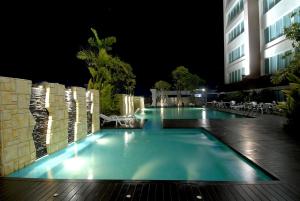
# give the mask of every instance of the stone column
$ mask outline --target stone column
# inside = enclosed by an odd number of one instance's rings
[[[129,94],[128,99],[129,110],[127,115],[133,115],[135,111],[134,110],[134,96],[130,95]]]
[[[76,104],[76,113],[75,132],[74,141],[77,141],[83,138],[87,135],[87,118],[86,99],[86,89],[81,87],[72,87],[72,89],[74,97]]]
[[[99,91],[97,90],[91,89],[90,92],[92,104],[91,113],[92,111],[92,131],[93,133],[99,131],[100,129],[100,122],[99,115],[100,108],[99,95]]]
[[[154,106],[155,108],[156,104],[157,94],[157,90],[155,89],[150,89],[150,90],[152,94],[152,102],[151,106]]]
[[[118,94],[117,96],[119,104],[120,111],[120,115],[121,115],[125,116],[134,114],[134,97],[130,95],[124,94]]]
[[[138,108],[143,109],[144,109],[144,97],[139,96],[135,96],[134,99],[134,112],[135,110],[135,113]]]
[[[46,139],[47,150],[48,154],[50,154],[64,148],[68,145],[68,111],[67,106],[65,100],[65,86],[57,83],[48,83],[46,82],[41,84],[46,90],[46,101],[45,106],[49,113],[48,125]]]
[[[28,80],[4,77],[0,77],[0,175],[2,176],[7,175],[35,161],[36,157],[36,152],[33,140],[32,133],[35,123],[30,111],[29,106],[31,94],[31,88],[32,82]]]
[[[117,94],[117,98],[118,100],[119,106],[118,106],[120,110],[120,115],[126,115],[128,113],[128,109],[127,96],[126,94]]]

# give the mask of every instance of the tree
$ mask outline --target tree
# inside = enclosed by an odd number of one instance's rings
[[[181,91],[185,89],[187,79],[189,75],[190,74],[188,69],[187,68],[183,66],[179,66],[174,70],[172,72],[172,76],[174,84],[174,86],[177,92],[177,104],[180,105],[182,104]]]
[[[275,84],[279,84],[287,80],[289,83],[289,88],[283,91],[286,97],[286,102],[279,103],[279,107],[284,110],[288,119],[288,123],[285,126],[286,130],[293,131],[293,129],[297,128],[297,125],[300,121],[300,63],[300,51],[299,53],[300,45],[300,23],[293,23],[289,28],[285,28],[285,32],[286,38],[292,41],[293,49],[294,47],[294,52],[284,56],[287,57],[293,56],[292,57],[291,61],[287,67],[278,71],[272,78],[272,82]],[[299,15],[300,13],[296,13],[291,16]]]
[[[92,34],[93,32],[93,37],[90,37],[88,40],[89,47],[78,52],[77,54],[77,58],[86,62],[88,68],[91,75],[91,77],[88,84],[88,88],[91,89],[96,89],[100,91],[104,87],[104,83],[108,83],[109,82],[111,77],[108,66],[112,61],[112,56],[107,53],[107,51],[112,49],[111,47],[115,42],[116,44],[116,38],[114,37],[110,37],[102,39],[99,38],[98,35],[97,31],[95,29],[91,28]]]
[[[91,77],[88,83],[88,89],[95,89],[99,90],[100,98],[100,106],[101,112],[108,114],[116,111],[116,106],[114,103],[115,94],[125,92],[132,94],[134,90],[135,86],[135,76],[132,71],[132,67],[128,64],[117,57],[114,57],[107,52],[112,51],[112,45],[116,43],[116,37],[109,37],[102,39],[100,39],[96,30],[92,28],[91,29],[93,36],[88,39],[88,44],[89,46],[85,49],[83,49],[77,53],[77,58],[84,61],[87,65],[88,69],[90,73]]]
[[[167,98],[164,92],[167,90],[168,90],[172,87],[171,86],[168,82],[161,80],[159,81],[157,81],[154,86],[155,89],[159,90],[160,94],[160,96],[159,97],[161,102],[164,103],[166,102],[166,98]]]
[[[112,61],[110,72],[112,77],[111,82],[114,87],[114,94],[122,93],[133,94],[136,83],[135,79],[135,75],[133,74],[133,70],[130,64],[127,63],[121,60],[117,57],[115,57]]]
[[[196,91],[196,89],[199,89],[199,86],[203,85],[206,82],[198,76],[199,75],[189,73],[187,77],[186,76],[185,86],[185,90],[186,90],[190,91],[191,95],[191,102],[192,100],[195,104],[195,100],[196,102],[194,95]]]
[[[201,85],[205,84],[205,81],[198,76],[199,75],[189,73],[185,79],[186,79],[185,82],[185,86],[184,86],[186,90],[188,90],[192,92],[196,89],[198,89]]]
[[[198,76],[198,75],[190,73],[188,69],[187,68],[183,66],[179,66],[179,67],[172,71],[172,76],[174,84],[175,89],[176,87],[177,93],[177,97],[178,103],[176,104],[180,105],[182,104],[181,91],[183,90],[187,90],[191,92],[193,95],[194,90],[199,88],[199,86],[204,84],[206,82]]]

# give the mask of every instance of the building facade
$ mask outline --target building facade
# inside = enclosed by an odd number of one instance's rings
[[[259,3],[260,27],[260,51],[261,55],[260,59],[261,71],[261,75],[273,74],[280,69],[286,67],[289,62],[290,62],[291,56],[284,56],[288,53],[291,52],[293,48],[291,42],[285,38],[284,33],[284,28],[289,27],[292,23],[296,22],[300,22],[300,17],[299,13],[300,7],[300,0],[260,0]],[[292,16],[294,12],[296,15]]]
[[[223,0],[224,26],[224,79],[226,84],[237,82],[241,81],[244,76],[257,77],[274,73],[280,69],[286,67],[292,56],[284,56],[288,53],[292,51],[291,41],[287,40],[284,35],[284,28],[288,27],[294,22],[300,22],[299,8],[300,6],[300,0]],[[293,13],[297,13],[292,17],[291,17]]]
[[[260,62],[257,58],[259,57],[259,51],[256,51],[260,48],[259,37],[259,30],[256,28],[259,27],[259,22],[258,15],[259,11],[257,0],[223,0],[224,18],[224,59],[225,67],[224,71],[225,73],[224,77],[225,83],[231,83],[240,81],[245,76],[251,75],[256,76],[259,74],[260,68]]]

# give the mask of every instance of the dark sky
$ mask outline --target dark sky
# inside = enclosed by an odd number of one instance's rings
[[[114,47],[114,53],[123,60],[131,64],[137,77],[137,94],[148,93],[150,87],[157,81],[161,79],[171,81],[170,75],[172,70],[179,65],[183,65],[189,68],[192,73],[196,73],[207,81],[210,88],[223,83],[223,48],[222,1],[201,1],[202,6],[195,4],[152,4],[100,5],[82,2],[77,4],[44,3],[24,4],[1,5],[0,10],[0,75],[30,79],[36,82],[42,81],[57,82],[69,85],[83,86],[89,78],[89,74],[84,64],[76,58],[76,52],[82,47],[86,46],[88,37],[91,36],[90,27],[95,27],[101,37],[112,36],[117,36],[117,43]]]

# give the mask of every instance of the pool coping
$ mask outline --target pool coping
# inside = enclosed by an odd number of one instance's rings
[[[267,168],[260,164],[256,164],[258,163],[249,158],[245,155],[224,141],[212,132],[202,126],[188,127],[178,127],[178,121],[200,121],[203,119],[163,119],[163,129],[200,129],[207,133],[211,135],[219,141],[227,146],[234,152],[240,156],[244,159],[252,164],[259,169],[263,171],[262,172],[268,176],[273,180],[270,181],[280,181],[279,177],[271,171],[268,171]],[[169,127],[165,128],[164,125],[165,120],[170,122],[175,121],[177,126],[172,128],[173,127]],[[222,121],[221,119],[217,119],[218,121]]]
[[[280,180],[277,175],[273,173],[270,171],[268,171],[266,167],[264,167],[260,164],[258,164],[251,159],[246,156],[230,145],[225,142],[213,133],[205,128],[203,127],[199,127],[202,129],[206,132],[212,135],[218,140],[220,141],[227,146],[233,151],[239,155],[252,164],[263,171],[265,174],[271,178],[273,179],[270,181],[280,181]]]

